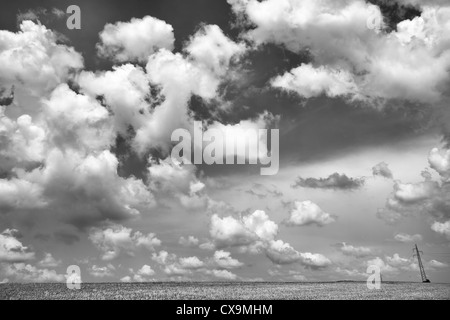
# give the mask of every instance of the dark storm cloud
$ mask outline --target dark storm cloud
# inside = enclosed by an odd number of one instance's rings
[[[9,105],[13,102],[14,98],[14,89],[13,87],[9,89],[4,88],[0,87],[0,105],[4,106],[8,106]]]
[[[54,233],[54,238],[58,241],[62,242],[67,245],[71,245],[79,241],[80,241],[80,239],[77,235],[63,231],[58,231]]]
[[[326,178],[306,178],[298,177],[294,184],[291,186],[294,188],[302,187],[306,188],[321,189],[344,190],[353,190],[361,188],[365,182],[363,178],[351,178],[343,174],[335,173]]]

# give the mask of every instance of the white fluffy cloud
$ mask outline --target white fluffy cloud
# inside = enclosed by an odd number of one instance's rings
[[[274,263],[279,265],[288,264],[294,263],[300,261],[301,257],[300,253],[295,250],[289,243],[286,243],[281,240],[275,240],[277,241],[272,241],[266,251],[267,257]]]
[[[60,260],[56,260],[51,253],[45,253],[45,254],[42,260],[40,261],[39,262],[39,266],[47,268],[54,268],[59,266],[63,262]]]
[[[241,221],[230,216],[221,218],[217,215],[213,215],[211,218],[210,234],[217,247],[246,246],[262,241],[273,241],[278,231],[278,227],[274,222],[270,220],[267,214],[264,211],[258,210],[251,214],[243,217]]]
[[[447,150],[443,153],[441,153],[439,149],[435,148],[430,152],[429,158],[428,158],[431,169],[432,168],[441,175],[442,178],[446,181],[450,179],[450,150]]]
[[[411,20],[406,20],[399,23],[396,31],[377,33],[369,28],[367,22],[374,19],[380,20],[383,26],[383,17],[379,7],[362,0],[338,1],[282,0],[229,0],[234,12],[239,16],[240,20],[249,23],[250,29],[244,36],[256,44],[275,43],[295,52],[308,50],[315,62],[315,69],[295,68],[278,79],[282,86],[304,96],[314,96],[324,92],[331,96],[352,94],[354,98],[362,99],[371,98],[400,99],[432,103],[440,100],[446,84],[449,80],[450,49],[448,20],[450,16],[450,7],[423,7],[422,15]],[[303,82],[309,76],[315,83]]]
[[[199,242],[199,239],[193,236],[190,236],[186,237],[180,237],[178,243],[183,246],[186,247],[194,247],[198,246]]]
[[[435,221],[430,228],[437,233],[446,236],[450,241],[450,220],[443,223]]]
[[[328,213],[324,212],[318,205],[310,201],[305,201],[301,202],[296,200],[294,203],[294,208],[290,212],[290,217],[283,222],[289,226],[305,226],[314,224],[318,226],[322,226],[326,225],[335,221],[334,217]]]
[[[221,270],[215,269],[213,270],[208,272],[208,273],[213,275],[214,277],[225,280],[234,281],[232,280],[237,280],[237,275],[227,270]]]
[[[387,272],[385,273],[393,272],[397,272],[398,270],[387,263],[381,258],[379,257],[374,258],[374,259],[367,261],[367,266],[376,266],[380,268],[381,272]]]
[[[372,250],[370,248],[361,246],[359,247],[348,244],[344,242],[338,246],[339,250],[346,255],[357,257],[364,257],[369,256],[372,254]]]
[[[22,262],[34,259],[35,257],[35,253],[31,251],[29,247],[24,246],[17,238],[19,234],[17,230],[13,229],[5,229],[0,235],[0,262]]]
[[[448,175],[447,168],[447,153],[442,154],[438,149],[433,149],[429,155],[428,160],[431,168],[435,170],[442,178],[441,182],[434,181],[432,175],[427,171],[422,172],[422,176],[425,181],[414,183],[403,183],[397,180],[394,185],[394,191],[387,200],[385,208],[379,209],[377,215],[388,223],[395,223],[405,217],[410,216],[416,213],[431,215],[437,220],[448,220],[450,211],[450,185],[447,180]]]
[[[325,268],[331,265],[332,263],[328,258],[321,254],[316,254],[307,252],[305,253],[300,253],[301,263],[307,268],[314,269],[318,269]]]
[[[8,170],[14,167],[25,167],[30,164],[41,162],[44,158],[45,152],[45,140],[46,130],[41,126],[36,124],[29,115],[22,115],[15,120],[11,119],[5,115],[5,108],[0,106],[0,161],[0,170]]]
[[[31,21],[24,21],[19,25],[20,31],[16,33],[0,30],[0,42],[2,45],[0,48],[0,81],[2,85],[9,84],[10,86],[14,85],[15,100],[14,104],[19,104],[21,108],[29,110],[36,107],[31,103],[36,102],[32,98],[39,98],[54,89],[58,84],[66,82],[71,76],[72,70],[83,68],[83,60],[80,54],[72,48],[62,44],[57,44],[57,37],[53,32],[42,25],[37,24]]]
[[[299,262],[307,268],[317,269],[326,267],[331,264],[330,260],[321,254],[305,253],[301,253],[297,251],[288,243],[275,239],[278,233],[278,225],[269,219],[268,215],[263,211],[257,210],[251,214],[243,216],[239,219],[229,216],[221,218],[216,214],[211,217],[210,234],[216,248],[234,247],[238,247],[241,252],[258,253],[264,252],[267,257],[275,264],[289,264]]]
[[[142,247],[150,251],[154,251],[156,246],[157,247],[161,245],[161,241],[152,233],[145,235],[138,231],[133,233],[131,229],[120,225],[113,225],[104,229],[94,228],[90,231],[89,238],[92,242],[102,253],[102,259],[107,261],[115,259],[123,252],[132,255],[137,248]]]
[[[10,279],[14,280],[16,282],[35,282],[39,283],[56,282],[61,282],[65,281],[65,276],[57,273],[56,271],[47,269],[40,269],[36,267],[29,264],[21,263],[12,263],[14,264],[3,265],[2,268],[3,274]]]
[[[204,266],[205,265],[203,261],[201,261],[198,257],[194,256],[190,257],[183,257],[179,259],[180,266],[183,268],[188,269],[198,269]]]
[[[150,276],[151,277],[155,275],[155,271],[148,265],[144,265],[133,275],[132,279],[137,282],[146,282],[151,280]],[[131,281],[131,277],[127,276],[129,277],[121,278],[124,279],[123,282],[129,282]]]
[[[191,274],[194,272],[202,270],[205,266],[205,263],[195,256],[187,257],[183,257],[177,258],[177,255],[176,255],[163,250],[152,254],[152,260],[159,264],[161,269],[164,273],[170,277],[179,276],[183,276]]]
[[[276,88],[294,92],[303,97],[308,98],[316,97],[322,95],[326,95],[330,97],[353,95],[357,94],[358,88],[354,81],[353,77],[348,71],[340,69],[333,69],[323,66],[315,67],[311,64],[302,64],[301,66],[297,67],[282,75],[275,78],[271,81],[271,85]]]
[[[241,54],[245,52],[245,45],[241,43],[239,44],[232,41],[224,35],[223,31],[216,25],[205,25],[193,36],[191,38],[185,49],[196,62],[203,65],[212,70],[215,74],[224,75],[232,59],[237,57]]]
[[[94,264],[93,266],[89,268],[89,272],[92,276],[100,278],[108,277],[112,277],[114,274],[115,267],[111,264],[101,267]]]
[[[79,84],[82,92],[94,98],[99,97],[103,97],[105,103],[109,108],[113,115],[112,120],[114,125],[115,131],[125,136],[130,125],[136,130],[143,126],[150,116],[150,104],[146,101],[150,99],[150,85],[149,80],[145,72],[141,67],[130,64],[126,64],[119,66],[114,66],[112,71],[96,72],[82,71],[77,78]]]
[[[219,250],[214,253],[213,260],[216,265],[221,268],[227,269],[231,269],[238,268],[244,265],[243,263],[238,260],[231,257],[231,253],[226,251],[220,250]]]
[[[169,50],[173,49],[175,40],[172,26],[161,20],[150,16],[146,16],[141,19],[136,18],[132,18],[130,22],[118,22],[114,24],[107,24],[99,35],[101,41],[97,46],[100,55],[118,62],[136,61],[145,63],[149,56],[159,49],[164,48]]]
[[[394,238],[395,240],[400,242],[407,243],[419,242],[423,239],[421,235],[419,234],[410,235],[405,233],[399,233],[394,236]]]

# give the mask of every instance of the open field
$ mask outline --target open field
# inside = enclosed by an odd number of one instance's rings
[[[0,299],[89,299],[138,299],[171,300],[233,299],[240,300],[267,299],[294,300],[315,299],[445,299],[450,299],[450,284],[430,284],[397,282],[383,283],[380,290],[368,290],[365,282],[337,282],[333,283],[109,283],[83,284],[80,290],[68,290],[65,284],[0,284]]]

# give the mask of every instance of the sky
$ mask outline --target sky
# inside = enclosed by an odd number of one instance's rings
[[[428,278],[433,282],[450,282],[450,23],[450,5],[444,0],[321,0],[246,0],[82,1],[21,0],[0,4],[0,282],[65,282],[68,266],[79,265],[82,282],[220,281],[367,281],[369,265],[380,268],[384,280],[421,282],[419,267],[412,248],[418,244]],[[261,164],[251,164],[251,155],[239,152],[236,156],[248,164],[187,164],[174,160],[171,153],[177,144],[170,138],[177,128],[193,135],[196,120],[205,132],[218,132],[245,142],[248,137],[243,130],[279,130],[279,167],[275,175],[261,175]],[[80,29],[68,29],[67,21],[74,15],[66,10],[71,4],[80,7]],[[259,147],[266,141],[259,135],[255,142]],[[193,151],[208,145],[193,143]]]

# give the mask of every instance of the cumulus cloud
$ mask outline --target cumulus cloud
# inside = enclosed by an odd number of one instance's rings
[[[439,149],[435,148],[430,151],[428,160],[429,160],[430,167],[440,174],[443,180],[448,181],[450,178],[450,150],[446,150],[444,153],[441,153]]]
[[[331,264],[330,260],[321,254],[303,253],[298,252],[288,243],[275,239],[278,233],[278,225],[269,219],[268,215],[263,211],[257,210],[251,214],[244,216],[239,219],[229,216],[221,218],[215,213],[211,218],[210,235],[214,243],[217,248],[236,247],[242,252],[257,253],[264,253],[274,264],[290,264],[298,262],[308,268],[317,269],[324,268]]]
[[[180,237],[178,243],[183,246],[186,247],[194,247],[198,246],[200,240],[193,236],[189,236],[187,237]]]
[[[94,264],[92,267],[90,267],[88,271],[92,276],[102,278],[107,277],[111,277],[114,275],[115,267],[111,264],[101,267]]]
[[[0,49],[0,80],[3,86],[6,84],[14,87],[14,104],[20,105],[20,108],[27,109],[33,108],[32,102],[32,98],[40,98],[55,88],[58,84],[63,83],[72,77],[73,71],[83,67],[83,60],[80,54],[72,48],[62,44],[57,44],[57,37],[54,32],[41,25],[28,20],[22,22],[19,27],[20,31],[16,33],[8,31],[0,30],[0,39],[2,46]],[[26,65],[20,61],[27,61]]]
[[[316,269],[320,269],[325,268],[331,265],[332,263],[328,258],[321,254],[313,253],[305,252],[307,253],[300,253],[300,258],[301,264],[305,266],[307,268],[315,270]]]
[[[442,155],[438,149],[433,149],[429,156],[430,167],[440,174],[442,178],[441,183],[434,181],[431,174],[427,171],[422,172],[423,181],[415,183],[403,183],[397,180],[394,185],[394,191],[387,200],[385,207],[378,210],[377,216],[389,223],[395,223],[405,217],[410,216],[415,213],[430,215],[437,220],[448,220],[450,211],[450,184],[446,179],[447,175],[446,170],[446,154]]]
[[[221,270],[215,269],[207,272],[208,274],[212,274],[215,277],[223,280],[227,280],[232,281],[237,280],[237,275],[227,270]]]
[[[381,162],[372,168],[373,176],[378,176],[383,177],[389,179],[393,179],[393,174],[389,167],[387,163],[383,162]]]
[[[137,282],[147,282],[152,280],[152,278],[151,277],[155,275],[155,271],[148,265],[144,265],[135,273],[134,273],[132,278],[128,276],[128,277],[121,278],[124,279],[123,282],[131,282],[131,278],[132,279]],[[133,269],[129,270],[133,273]]]
[[[204,209],[209,205],[210,200],[205,191],[205,184],[196,177],[196,167],[192,165],[186,165],[177,162],[168,157],[168,158],[158,161],[150,161],[150,166],[148,167],[149,179],[149,184],[154,190],[160,200],[170,196],[169,201],[172,202],[175,197],[183,207],[189,210],[197,210]]]
[[[358,89],[351,74],[344,70],[338,69],[334,70],[327,67],[321,66],[316,68],[311,64],[302,64],[301,66],[297,67],[282,75],[275,78],[271,81],[271,85],[276,88],[280,88],[289,92],[295,92],[299,95],[308,99],[313,97],[317,97],[321,95],[326,95],[330,97],[353,95],[357,93]]]
[[[107,261],[117,258],[122,253],[133,255],[133,251],[140,247],[145,248],[150,251],[154,251],[156,246],[157,247],[161,245],[161,241],[152,233],[145,235],[138,231],[132,233],[132,229],[119,225],[113,225],[104,229],[96,228],[92,228],[89,234],[89,238],[92,242],[102,253],[101,259]]]
[[[17,239],[20,234],[17,229],[5,229],[0,235],[0,262],[22,262],[31,260],[35,258],[35,253],[31,251],[31,249],[23,245],[22,242]]]
[[[420,234],[408,235],[410,234],[403,233],[399,233],[394,236],[394,238],[395,240],[401,242],[406,243],[421,242],[423,238]]]
[[[383,258],[377,257],[366,262],[367,266],[373,265],[378,266],[383,273],[397,273],[403,271],[418,271],[420,266],[415,262],[413,258],[405,258],[401,257],[397,252],[391,256],[385,256],[383,260]]]
[[[125,276],[121,278],[120,277],[120,281],[124,283],[128,283],[132,281],[132,278],[129,276]]]
[[[342,243],[337,245],[337,247],[340,251],[346,255],[360,258],[361,257],[366,257],[372,255],[372,251],[370,248],[361,246],[354,246],[344,242]]]
[[[435,221],[430,228],[437,233],[446,236],[450,241],[450,220],[443,223]]]
[[[59,266],[63,262],[60,260],[56,260],[51,253],[45,253],[44,258],[40,261],[39,262],[39,266],[47,268],[54,268]]]
[[[376,266],[380,268],[381,272],[387,272],[385,273],[393,272],[397,272],[398,270],[387,263],[381,258],[379,257],[377,257],[368,261],[367,262],[367,266]]]
[[[146,16],[141,19],[133,18],[128,22],[118,22],[114,24],[107,24],[99,34],[100,42],[97,46],[100,56],[106,57],[118,62],[136,62],[146,62],[149,56],[160,48],[164,48],[169,50],[173,49],[175,40],[173,32],[173,27],[165,22],[156,18],[150,16]]]
[[[296,200],[294,203],[294,208],[290,212],[290,217],[283,222],[289,226],[301,226],[316,225],[320,227],[326,225],[335,221],[334,217],[328,213],[324,212],[318,205],[310,201],[305,201],[301,202]]]
[[[449,205],[448,190],[448,186],[444,184],[440,185],[438,182],[430,180],[427,177],[426,180],[418,183],[403,183],[397,180],[394,186],[394,191],[387,200],[385,207],[378,210],[377,215],[378,217],[388,223],[395,223],[405,217],[410,216],[414,213],[423,213],[430,214],[436,217],[442,217],[447,215],[447,209]]]
[[[293,248],[289,243],[286,243],[281,240],[275,240],[277,241],[272,241],[266,251],[267,257],[274,263],[279,265],[290,264],[297,262],[301,259],[300,253]]]
[[[238,260],[231,257],[231,253],[226,251],[220,250],[219,250],[214,253],[213,260],[216,265],[221,268],[226,269],[231,269],[238,268],[244,265],[243,263]]]
[[[47,269],[40,269],[36,267],[29,264],[21,263],[15,263],[11,264],[3,265],[1,267],[3,275],[16,282],[35,282],[39,283],[56,282],[61,282],[65,281],[65,276],[57,273],[56,271]]]
[[[229,216],[221,218],[215,214],[211,217],[210,234],[215,243],[218,248],[224,247],[241,246],[247,246],[260,241],[272,241],[278,232],[278,228],[277,224],[270,220],[268,216],[264,211],[257,210],[253,213],[243,217],[241,221]]]
[[[242,43],[237,44],[224,35],[223,31],[216,25],[204,25],[198,30],[196,34],[191,37],[185,49],[196,62],[203,65],[212,70],[215,74],[224,75],[233,59],[238,57],[245,52],[245,45]]]
[[[296,93],[311,95],[327,92],[330,96],[352,94],[353,98],[366,99],[401,99],[426,103],[432,103],[441,100],[444,89],[449,80],[450,50],[448,38],[450,7],[423,6],[421,15],[410,20],[404,20],[398,24],[396,30],[377,32],[367,27],[367,21],[379,20],[382,29],[385,25],[383,16],[379,7],[362,0],[341,1],[277,0],[228,0],[238,19],[249,28],[243,35],[257,46],[269,43],[280,45],[295,53],[308,51],[315,63],[315,70],[304,71],[301,66],[281,76]],[[312,74],[314,83],[306,83],[301,80]],[[398,59],[399,55],[405,58]]]
[[[351,178],[344,174],[335,173],[326,178],[306,178],[298,177],[294,184],[293,183],[293,188],[303,187],[306,188],[320,189],[343,190],[351,190],[360,189],[364,185],[365,181],[363,178]]]
[[[198,257],[194,256],[190,257],[187,257],[181,258],[180,257],[179,262],[182,268],[189,269],[198,269],[204,266],[205,265],[203,261],[201,261]]]
[[[163,250],[159,252],[152,254],[152,260],[159,264],[162,271],[167,275],[171,277],[176,276],[184,276],[203,269],[205,267],[205,263],[195,256],[187,257],[182,257],[178,258],[176,254],[169,253]]]

